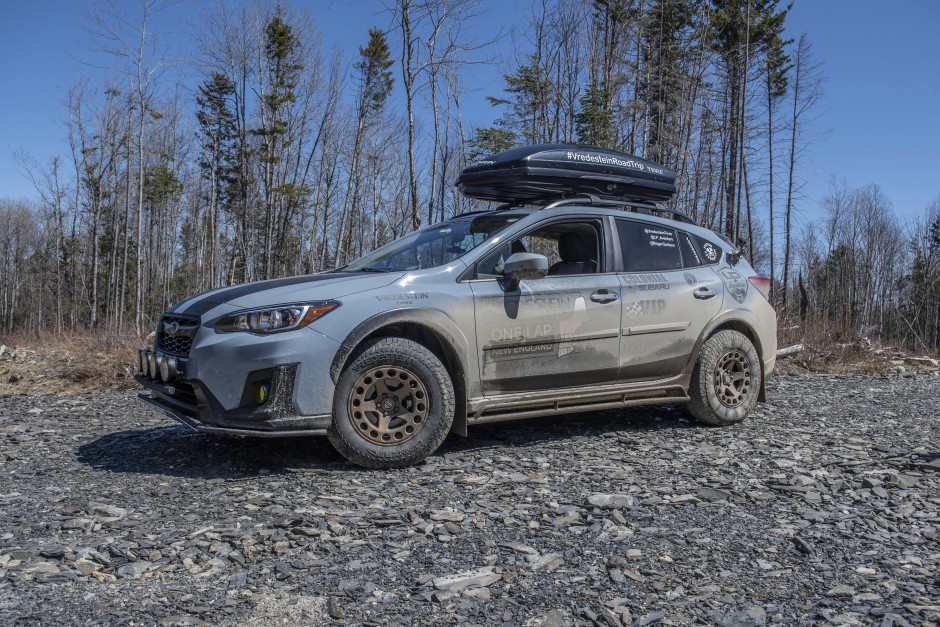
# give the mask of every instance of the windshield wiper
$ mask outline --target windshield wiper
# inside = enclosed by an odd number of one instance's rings
[[[373,272],[384,273],[392,271],[388,269],[374,267],[370,266],[366,266],[352,271],[357,272]]]

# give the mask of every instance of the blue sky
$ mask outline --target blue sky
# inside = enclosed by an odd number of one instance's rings
[[[807,32],[827,78],[817,120],[811,129],[816,138],[804,163],[804,214],[812,218],[834,175],[850,186],[878,183],[902,217],[917,215],[940,196],[940,67],[940,48],[936,43],[936,31],[940,23],[940,1],[916,0],[889,5],[871,0],[795,0],[788,23],[789,37]],[[83,14],[92,2],[61,0],[6,0],[0,9],[0,85],[4,86],[0,104],[0,197],[33,196],[33,189],[14,164],[12,153],[23,148],[43,162],[56,153],[65,155],[62,100],[65,87],[88,68],[79,61],[94,58],[84,47]],[[337,44],[351,54],[365,41],[368,26],[389,26],[379,0],[293,0],[295,6],[312,9],[325,44]],[[470,126],[491,125],[496,113],[483,98],[499,92],[502,68],[479,67],[472,83],[481,87],[468,95],[463,113]],[[482,40],[522,22],[530,0],[484,0],[485,16],[477,22]],[[203,8],[211,5],[210,1],[184,0],[162,27],[183,40]],[[507,61],[513,58],[513,37],[506,37],[487,54]]]

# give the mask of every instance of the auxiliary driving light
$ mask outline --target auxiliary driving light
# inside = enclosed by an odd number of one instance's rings
[[[163,357],[160,361],[160,378],[166,383],[172,383],[177,378],[178,370],[178,364],[176,359],[172,357]]]
[[[257,404],[260,405],[264,404],[267,400],[269,396],[269,388],[267,384],[263,384],[257,385],[256,396]]]
[[[138,373],[142,376],[146,376],[148,368],[147,351],[148,350],[142,349],[138,351]]]
[[[147,376],[152,379],[157,379],[159,376],[159,371],[157,366],[156,357],[155,353],[148,353],[148,369]]]

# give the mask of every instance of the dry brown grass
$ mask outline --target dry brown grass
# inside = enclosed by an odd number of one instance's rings
[[[938,369],[928,360],[938,358],[937,354],[920,354],[914,355],[895,346],[880,343],[877,339],[861,338],[851,331],[827,326],[818,323],[790,324],[781,321],[778,336],[778,348],[784,348],[799,344],[803,345],[803,351],[778,359],[778,371],[786,373],[865,374],[886,374],[901,366],[905,372],[930,371]]]
[[[145,342],[133,335],[121,336],[106,332],[77,332],[64,334],[44,333],[0,336],[0,394],[73,394],[85,392],[123,390],[133,389],[136,385],[133,379],[137,349],[145,346]]]
[[[0,336],[0,394],[72,394],[100,391],[132,390],[138,387],[133,379],[137,349],[145,346],[147,342],[132,335],[121,336],[105,332],[75,332],[64,334],[24,334]],[[854,373],[886,373],[900,365],[907,371],[937,370],[930,363],[910,359],[911,355],[892,346],[880,346],[854,337],[849,333],[839,332],[816,325],[794,325],[781,323],[778,344],[781,348],[803,343],[804,350],[778,360],[778,372],[847,374]],[[926,355],[935,359],[939,355]]]

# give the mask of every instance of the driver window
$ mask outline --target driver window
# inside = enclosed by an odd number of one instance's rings
[[[502,279],[505,261],[515,252],[526,252],[544,255],[548,260],[550,275],[590,274],[602,271],[600,261],[601,248],[598,227],[594,222],[567,222],[552,224],[538,229],[499,247],[479,262],[475,276],[476,279]]]

